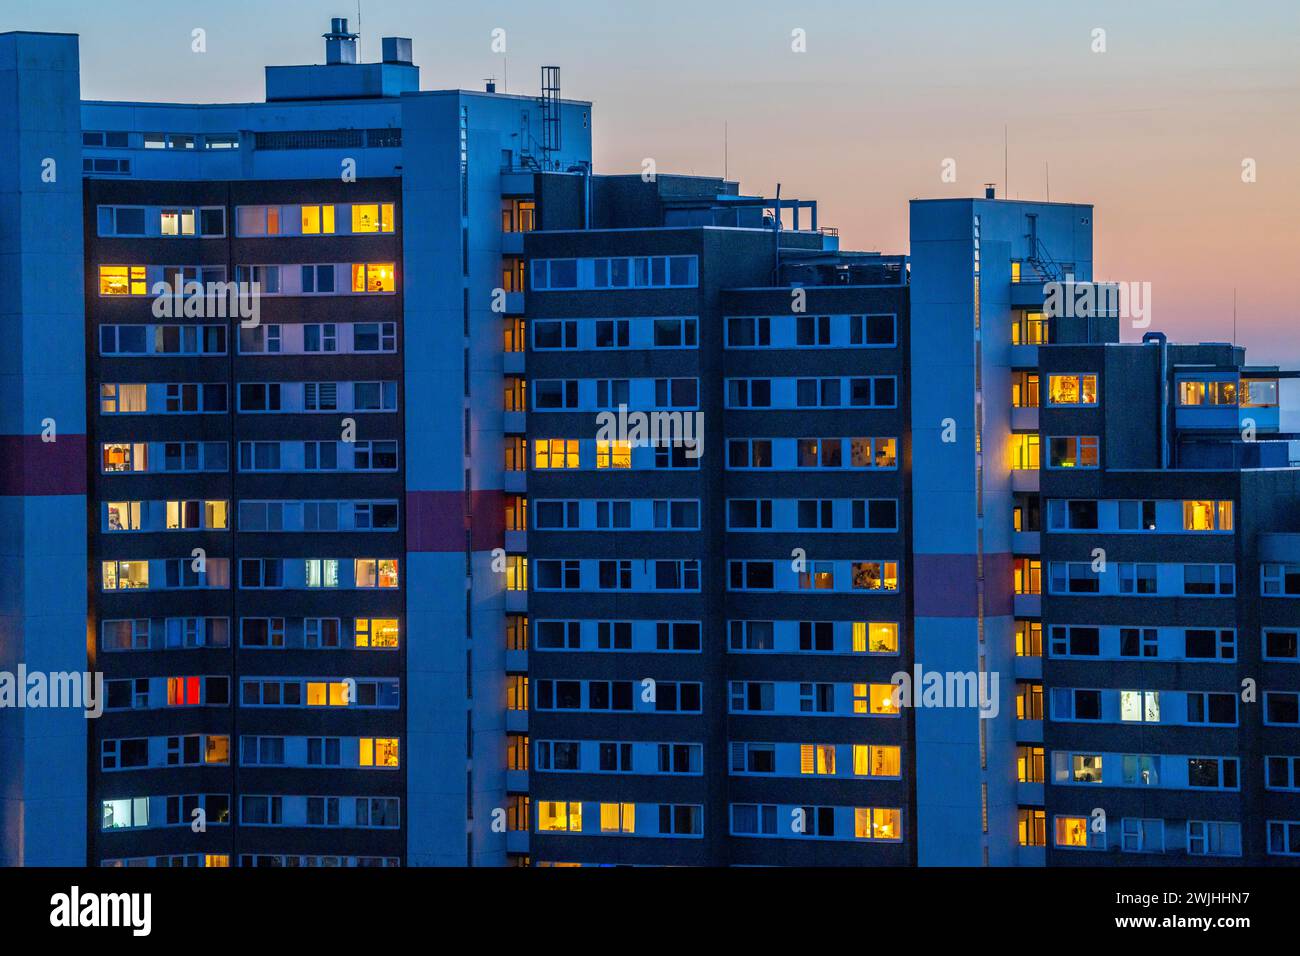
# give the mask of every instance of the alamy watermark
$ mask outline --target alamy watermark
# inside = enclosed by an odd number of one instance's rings
[[[1106,282],[1076,281],[1073,274],[1067,274],[1064,282],[1053,281],[1044,284],[1044,311],[1048,317],[1073,317],[1114,316],[1131,319],[1134,328],[1147,328],[1152,322],[1152,287],[1150,282]]]
[[[103,672],[58,672],[28,671],[25,663],[19,663],[16,672],[0,671],[0,708],[55,708],[82,709],[87,719],[95,719],[102,715],[105,702]]]
[[[648,413],[640,411],[629,412],[626,404],[619,404],[617,413],[605,410],[597,415],[597,442],[621,442],[631,447],[683,447],[686,458],[697,459],[703,455],[704,412],[658,411]]]
[[[893,673],[889,682],[895,686],[892,696],[895,707],[932,708],[978,708],[980,719],[995,719],[1000,712],[999,675],[998,671],[926,671],[918,661],[911,672],[901,671]]]

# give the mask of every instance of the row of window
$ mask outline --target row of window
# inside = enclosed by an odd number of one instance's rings
[[[1212,756],[1208,757],[1158,754],[1081,753],[1055,750],[1052,755],[1053,783],[1060,785],[1077,785],[1143,787],[1170,789],[1192,789],[1239,790],[1239,762],[1237,758]]]
[[[356,412],[391,412],[397,410],[397,383],[393,381],[361,382],[328,382],[307,382],[239,383],[237,389],[238,411],[242,413]],[[100,412],[105,415],[152,414],[223,413],[228,411],[228,390],[226,383],[152,383],[142,384],[106,383],[100,385]]]
[[[653,256],[564,259],[540,259],[530,262],[532,288],[539,291],[570,290],[670,288],[692,288],[698,286],[698,256]]]
[[[726,332],[725,348],[732,349],[846,348],[891,347],[897,344],[896,317],[892,314],[858,315],[824,315],[787,314],[782,315],[751,317],[728,317],[723,321]]]
[[[244,472],[392,472],[398,468],[398,442],[394,441],[247,441],[238,443],[239,471]],[[224,442],[111,442],[101,444],[101,468],[104,474],[229,472],[229,444]]]
[[[634,349],[695,349],[698,345],[698,319],[694,317],[630,317],[613,319],[535,319],[530,321],[533,349],[537,351],[569,351]]]
[[[798,653],[891,655],[899,652],[899,623],[883,621],[779,621],[733,620],[728,622],[729,650],[740,653]],[[542,651],[561,651],[698,652],[701,647],[701,624],[697,621],[627,620],[623,621],[583,620],[535,620],[533,638],[536,649]]]
[[[897,408],[897,380],[892,376],[870,377],[776,378],[729,378],[725,379],[726,407],[730,409],[879,408]]]
[[[239,529],[243,531],[302,532],[376,531],[396,530],[398,526],[398,504],[396,500],[255,501],[239,501]],[[189,530],[229,530],[228,502],[223,500],[111,501],[101,504],[102,527],[105,532],[119,532]]]
[[[1048,530],[1053,532],[1082,531],[1177,534],[1190,532],[1205,533],[1212,532],[1228,534],[1234,531],[1234,501],[1221,499],[1171,500],[1137,500],[1049,499],[1047,503]]]
[[[386,589],[399,587],[399,559],[378,558],[333,559],[320,558],[240,558],[238,584],[241,589]],[[113,560],[102,561],[102,586],[104,591],[176,589],[228,589],[230,585],[229,559],[198,555],[192,558]]]
[[[397,269],[394,262],[360,263],[337,263],[237,265],[235,276],[236,288],[213,288],[225,284],[226,272],[223,266],[170,266],[134,264],[103,264],[98,267],[98,294],[102,297],[144,297],[175,296],[178,289],[183,296],[192,296],[235,293],[240,296],[281,296],[375,294],[390,294],[396,292]]]
[[[391,322],[346,323],[266,324],[239,328],[239,354],[353,354],[394,353],[396,349],[396,323]],[[99,326],[100,354],[106,356],[227,355],[227,328],[223,325],[159,325],[120,324]]]
[[[358,617],[347,619],[323,617],[246,617],[239,620],[240,647],[260,649],[396,649],[400,643],[400,626],[397,618]],[[230,647],[230,620],[223,617],[170,617],[104,620],[101,629],[101,650],[108,652],[212,648]]]

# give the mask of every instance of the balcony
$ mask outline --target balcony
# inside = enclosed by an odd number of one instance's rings
[[[1021,532],[1013,532],[1012,539],[1012,553],[1023,555],[1041,555],[1041,532]]]
[[[1017,803],[1022,806],[1041,806],[1045,803],[1044,796],[1045,787],[1043,783],[1017,782]]]
[[[503,373],[521,375],[525,373],[525,352],[503,352]]]
[[[528,772],[525,770],[508,770],[506,774],[506,788],[508,792],[517,793],[528,793]]]
[[[508,853],[517,854],[525,854],[529,852],[529,839],[530,835],[528,831],[518,830],[512,830],[506,832],[506,849]]]
[[[1014,613],[1016,617],[1036,618],[1041,616],[1042,599],[1040,594],[1015,594],[1013,600]]]
[[[1043,721],[1039,719],[1018,719],[1015,725],[1015,735],[1017,740],[1024,743],[1043,744]]]
[[[535,188],[535,180],[533,171],[523,171],[516,169],[503,169],[500,176],[500,191],[503,196],[533,196]]]
[[[1026,867],[1044,867],[1046,863],[1046,848],[1042,846],[1035,847],[1031,846],[1018,846],[1017,851],[1017,866]]]
[[[525,733],[529,730],[528,711],[524,710],[506,710],[506,731],[513,732]]]
[[[521,291],[511,292],[507,291],[504,296],[504,311],[506,315],[523,315],[525,312],[525,293]]]
[[[508,649],[505,655],[505,670],[509,673],[523,674],[527,672],[528,666],[528,651]]]
[[[1037,432],[1039,428],[1039,409],[1035,407],[1012,407],[1010,421],[1012,432]]]
[[[501,235],[501,251],[503,255],[520,256],[524,255],[524,238],[527,233],[515,231],[516,232],[503,232]]]
[[[526,431],[526,412],[508,411],[503,413],[503,431],[507,434],[524,434]]]
[[[507,492],[524,493],[527,491],[527,472],[523,470],[507,470],[503,472],[503,490]]]
[[[1038,345],[1013,344],[1010,349],[1011,366],[1015,368],[1037,368],[1039,363]]]
[[[524,554],[527,550],[527,531],[506,531],[504,538],[504,546],[507,552],[513,554]]]
[[[1043,671],[1042,656],[1016,656],[1014,660],[1014,675],[1019,680],[1041,680]]]
[[[505,610],[509,612],[525,613],[528,609],[528,592],[523,590],[507,590],[505,593]]]
[[[1011,474],[1011,487],[1014,492],[1035,493],[1040,492],[1040,469],[1012,469]]]

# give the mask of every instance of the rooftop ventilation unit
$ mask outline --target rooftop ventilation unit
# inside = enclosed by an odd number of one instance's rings
[[[349,32],[347,18],[331,18],[331,31],[323,36],[326,41],[326,65],[357,64],[357,40],[359,34]]]

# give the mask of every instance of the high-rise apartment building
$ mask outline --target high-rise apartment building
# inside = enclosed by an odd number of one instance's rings
[[[1240,347],[1170,344],[1114,285],[1093,284],[1092,206],[979,199],[913,201],[910,256],[844,251],[810,200],[747,195],[724,178],[593,174],[590,103],[561,98],[557,68],[544,68],[540,97],[421,89],[409,39],[384,38],[382,62],[358,63],[357,36],[334,20],[323,65],[267,67],[265,102],[234,105],[82,102],[74,35],[0,34],[0,313],[8,338],[0,379],[0,671],[103,674],[105,713],[90,721],[73,707],[0,708],[0,864],[276,866],[445,865],[1024,865],[1286,862],[1299,854],[1300,478],[1278,412],[1283,369],[1247,365]]]
[[[0,36],[6,154],[3,312],[17,324],[5,380],[5,618],[3,663],[37,671],[103,671],[107,712],[92,722],[67,709],[4,711],[3,862],[241,865],[502,864],[507,834],[493,823],[506,805],[504,596],[490,554],[502,545],[503,350],[522,314],[522,233],[545,221],[545,196],[583,192],[590,168],[590,104],[559,99],[558,70],[548,69],[542,97],[421,90],[409,39],[384,38],[382,63],[358,63],[356,36],[338,19],[326,36],[326,64],[267,68],[266,103],[229,105],[81,102],[75,36],[22,34]]]

